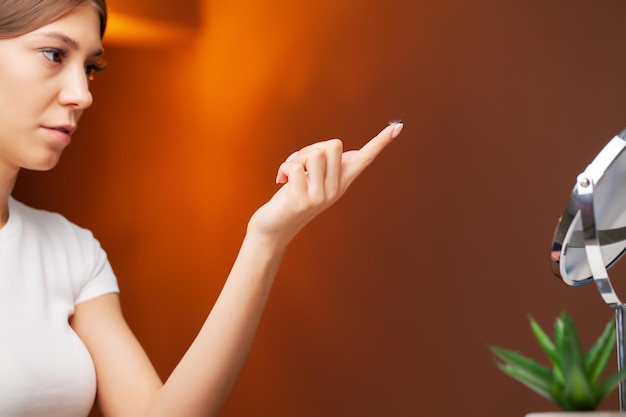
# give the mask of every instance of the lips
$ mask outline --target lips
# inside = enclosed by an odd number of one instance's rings
[[[76,126],[68,125],[63,125],[59,126],[44,126],[45,128],[53,130],[56,130],[65,134],[72,135],[76,129]]]
[[[76,125],[59,125],[57,126],[45,125],[41,127],[49,132],[50,132],[53,136],[66,145],[71,142],[71,136],[76,129]]]

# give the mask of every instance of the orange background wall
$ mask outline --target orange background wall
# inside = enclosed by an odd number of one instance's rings
[[[96,100],[60,165],[48,174],[24,172],[14,195],[30,204],[60,211],[77,223],[91,228],[106,248],[119,278],[126,317],[165,379],[191,341],[215,299],[233,261],[250,214],[275,192],[274,171],[289,153],[310,142],[340,136],[348,148],[357,148],[392,119],[403,118],[405,132],[352,187],[344,199],[302,231],[289,249],[248,362],[222,416],[290,417],[399,416],[523,416],[526,412],[557,410],[553,405],[496,370],[486,344],[515,348],[543,360],[526,323],[530,313],[548,330],[561,310],[566,308],[578,323],[586,347],[613,315],[592,286],[571,289],[551,275],[549,253],[553,230],[578,175],[610,138],[626,126],[626,47],[625,3],[621,0],[594,2],[579,0],[525,1],[318,0],[305,2],[234,0],[202,0],[196,13],[164,13],[193,33],[181,41],[144,44],[116,40],[106,45],[110,67],[92,84]],[[150,1],[132,2],[149,14]],[[615,394],[602,407],[617,409]],[[624,281],[618,269],[613,281]]]

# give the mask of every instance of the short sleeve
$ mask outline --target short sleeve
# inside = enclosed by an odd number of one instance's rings
[[[101,247],[98,241],[94,239],[94,248],[95,254],[93,268],[88,279],[81,288],[75,300],[76,304],[89,300],[108,293],[119,293],[119,288],[116,277],[113,271],[105,251]]]
[[[119,292],[118,283],[105,251],[92,232],[71,222],[60,214],[32,208],[10,198],[10,237],[5,233],[4,240],[8,248],[15,252],[12,256],[11,263],[16,269],[18,275],[33,277],[33,291],[40,291],[44,298],[57,300],[63,304],[71,314],[74,305],[105,294]]]

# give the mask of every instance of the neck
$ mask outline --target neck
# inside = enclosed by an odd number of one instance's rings
[[[12,175],[1,175],[4,174],[0,172],[0,227],[4,226],[7,223],[9,215],[8,206],[8,200],[14,188],[17,177],[17,172]]]
[[[2,228],[8,221],[8,215],[9,217],[8,209],[8,199],[7,201],[0,209],[0,228]]]

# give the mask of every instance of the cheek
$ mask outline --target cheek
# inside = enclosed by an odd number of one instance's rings
[[[25,96],[20,88],[19,82],[13,82],[14,79],[6,75],[6,71],[2,71],[0,67],[0,125],[4,129],[10,128],[16,125],[18,120],[27,116],[24,114],[25,106]]]
[[[47,82],[38,74],[27,66],[20,66],[0,62],[0,111],[5,117],[0,116],[5,122],[8,116],[21,118],[22,122],[28,122],[28,118],[36,117],[54,100],[54,95],[49,82]]]

